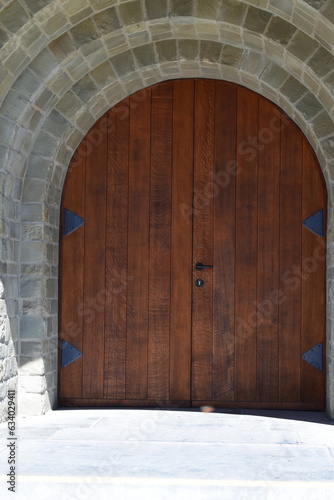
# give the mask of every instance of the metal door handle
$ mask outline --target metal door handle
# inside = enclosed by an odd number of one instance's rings
[[[213,265],[205,265],[202,263],[197,263],[195,267],[196,270],[199,271],[205,269],[213,268]]]

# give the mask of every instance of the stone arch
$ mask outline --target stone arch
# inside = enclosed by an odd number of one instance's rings
[[[332,220],[334,151],[333,47],[334,43],[332,0],[247,0],[163,0],[156,2],[141,0],[82,0],[74,2],[14,0],[8,2],[0,12],[0,33],[4,44],[0,51],[0,68],[2,103],[0,110],[0,154],[3,161],[3,201],[6,208],[3,219],[7,221],[3,233],[4,263],[13,263],[11,270],[4,273],[5,316],[9,316],[5,345],[10,346],[5,376],[9,385],[16,381],[15,351],[20,357],[20,398],[22,411],[40,413],[56,403],[57,343],[57,297],[58,213],[62,188],[69,162],[77,146],[88,130],[105,111],[128,95],[151,84],[174,78],[198,77],[224,79],[241,84],[260,93],[280,106],[301,128],[315,150],[324,173],[329,197],[329,224]],[[329,320],[328,335],[328,411],[334,416],[334,384],[333,361],[330,355],[331,327]],[[333,268],[332,235],[328,233],[328,269]],[[329,280],[328,318],[333,317],[332,288]]]

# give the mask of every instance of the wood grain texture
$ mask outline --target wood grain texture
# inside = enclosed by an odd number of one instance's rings
[[[150,217],[149,292],[149,321],[148,344],[148,398],[169,399],[169,346],[170,324],[170,305],[171,288],[170,277],[171,255],[171,203],[172,159],[172,113],[173,83],[166,83],[152,89],[151,138],[151,169],[150,192]]]
[[[172,188],[172,224],[171,247],[171,295],[170,352],[170,395],[171,399],[190,401],[191,383],[191,310],[193,271],[192,264],[192,228],[193,206],[193,155],[194,139],[193,135],[194,119],[194,81],[190,80],[174,81],[173,92],[173,155]]]
[[[301,263],[302,193],[302,181],[303,136],[296,126],[290,122],[285,124],[281,135],[280,214],[280,266],[281,286],[283,297],[279,310],[279,394],[281,402],[300,402],[300,378],[301,348],[300,344],[301,332],[301,286],[302,282],[298,272]]]
[[[192,399],[212,399],[212,386],[213,340],[212,336],[213,326],[213,303],[212,299],[213,287],[213,269],[195,270],[196,263],[202,263],[206,265],[216,265],[213,261],[213,220],[214,178],[213,174],[214,168],[214,146],[215,86],[214,82],[197,81],[195,85],[194,148],[194,202],[193,225],[193,301],[192,324]],[[196,279],[203,279],[205,284],[202,288],[194,285]]]
[[[303,227],[302,232],[302,259],[301,263],[302,273],[302,296],[301,319],[301,354],[305,353],[319,343],[323,342],[323,349],[325,353],[325,297],[324,293],[326,272],[325,265],[325,257],[326,239],[320,237]],[[319,210],[326,210],[326,195],[323,177],[314,154],[305,138],[303,144],[302,221]],[[301,402],[314,401],[325,404],[325,362],[323,371],[319,371],[306,362],[301,360]],[[326,219],[322,230],[325,232]]]
[[[185,408],[189,408],[189,402],[182,400],[161,400],[157,401],[156,399],[128,399],[122,400],[118,399],[100,398],[89,399],[81,398],[62,398],[60,401],[60,405],[66,407],[106,407],[110,408],[125,407],[135,408],[142,407],[146,407],[170,410],[172,409]]]
[[[73,158],[67,175],[63,193],[61,209],[59,274],[60,274],[59,327],[59,391],[65,397],[82,397],[82,374],[84,358],[80,358],[75,362],[61,369],[61,341],[65,340],[82,352],[83,324],[84,256],[85,224],[68,235],[64,235],[64,208],[70,210],[85,220],[85,161],[87,145],[85,139],[77,150]]]
[[[258,96],[242,88],[238,88],[237,132],[237,159],[240,171],[236,179],[236,274],[235,293],[236,337],[235,360],[236,366],[235,392],[237,400],[252,401],[256,399],[256,336],[257,320],[255,307],[257,282],[257,193],[258,171],[258,150],[256,143],[258,136]]]
[[[235,277],[235,186],[237,173],[236,154],[236,133],[237,89],[235,85],[222,84],[217,81],[216,86],[215,117],[215,150],[214,173],[214,212],[213,216],[214,232],[214,258],[213,315],[213,399],[225,401],[234,400],[235,356],[234,307]]]
[[[259,158],[258,181],[258,233],[257,268],[257,299],[256,303],[257,319],[257,399],[261,401],[278,401],[278,355],[279,335],[278,314],[280,298],[279,287],[279,226],[279,201],[280,165],[281,157],[280,152],[281,144],[280,131],[281,127],[280,114],[269,101],[259,100]]]
[[[104,335],[105,331],[103,302],[101,305],[101,297],[104,293],[106,276],[105,267],[106,219],[106,170],[108,137],[106,131],[103,127],[104,120],[102,117],[86,136],[89,144],[94,145],[98,137],[98,147],[94,150],[94,154],[88,154],[86,158],[86,182],[85,189],[86,193],[85,210],[85,253],[84,268],[85,272],[84,287],[84,300],[85,316],[84,320],[83,355],[84,364],[83,377],[83,397],[103,397],[104,393]]]
[[[105,307],[105,355],[104,378],[104,395],[108,398],[118,398],[125,399],[127,320],[128,246],[128,186],[129,178],[128,174],[129,160],[129,116],[130,112],[129,101],[125,100],[108,113],[108,151],[106,235],[106,284]]]
[[[150,195],[149,191],[150,185],[150,150],[148,146],[150,142],[151,116],[151,91],[147,90],[145,99],[138,101],[132,96],[130,100],[129,181],[128,232],[128,269],[129,277],[127,291],[127,342],[126,365],[126,398],[131,399],[147,398],[148,326],[149,268],[149,207]]]

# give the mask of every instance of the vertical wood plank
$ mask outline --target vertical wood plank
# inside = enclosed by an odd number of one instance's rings
[[[236,179],[236,288],[235,293],[236,335],[236,370],[235,391],[236,399],[240,401],[254,401],[256,397],[256,332],[257,322],[255,305],[256,301],[257,257],[257,207],[258,149],[257,145],[258,137],[258,97],[255,93],[251,93],[245,89],[238,88],[238,104],[237,119],[238,126],[237,149],[237,156],[240,171]]]
[[[102,398],[104,394],[104,308],[100,303],[100,297],[105,293],[105,248],[106,226],[106,178],[107,146],[108,140],[107,133],[103,125],[105,118],[102,117],[86,136],[89,144],[94,145],[98,139],[98,147],[93,147],[92,151],[86,156],[86,203],[85,234],[85,272],[84,293],[85,311],[84,328],[83,355],[85,362],[83,373],[83,397],[90,398]]]
[[[125,376],[126,332],[127,328],[126,319],[127,303],[126,305],[127,292],[128,228],[128,175],[129,153],[129,103],[128,99],[113,108],[108,114],[108,159],[107,192],[106,246],[106,279],[105,312],[105,366],[104,385],[105,397],[125,399]]]
[[[234,399],[234,357],[235,353],[234,314],[235,268],[235,179],[237,174],[236,155],[236,132],[237,90],[236,86],[225,82],[216,82],[215,125],[214,199],[214,263],[213,308],[213,400],[229,401]]]
[[[192,233],[193,199],[193,128],[194,80],[181,80],[173,83],[173,162],[172,185],[172,224],[171,247],[171,307],[170,330],[170,400],[190,401],[191,371],[191,308],[193,275],[192,264]]]
[[[128,271],[127,308],[127,342],[126,365],[126,399],[147,399],[147,381],[148,318],[149,228],[149,200],[150,178],[150,143],[151,109],[151,89],[143,91],[143,99],[139,100],[134,96],[130,96],[130,141],[129,164],[129,196],[128,219]]]
[[[213,261],[213,240],[214,214],[213,207],[214,187],[213,183],[214,159],[214,139],[215,83],[211,81],[204,81],[198,80],[195,85],[194,175],[194,207],[193,222],[194,226],[193,239],[193,270],[197,262],[209,265],[216,265]],[[193,272],[193,281],[199,278],[205,280],[205,286],[197,287],[193,284],[193,329],[192,344],[192,400],[212,400],[212,394],[213,332],[213,303],[212,299],[213,287],[213,269],[207,269]]]
[[[279,340],[278,319],[278,310],[280,298],[279,289],[279,194],[280,168],[280,114],[270,101],[261,99],[259,103],[259,159],[258,182],[258,258],[257,293],[257,399],[261,401],[278,401],[278,344]]]
[[[301,353],[303,354],[322,341],[325,350],[325,282],[326,270],[325,265],[326,261],[325,257],[326,239],[320,237],[303,227],[302,232],[302,284]],[[303,187],[302,220],[306,219],[318,210],[324,210],[324,217],[326,210],[326,196],[324,182],[321,172],[314,154],[307,140],[303,137]],[[322,403],[325,407],[325,367],[322,372],[317,370],[305,361],[301,361],[301,401]],[[325,223],[323,229],[325,232]]]
[[[170,278],[171,243],[171,193],[172,171],[172,113],[173,84],[168,82],[157,86],[152,89],[151,130],[151,171],[150,194],[150,257],[149,280],[149,325],[148,348],[148,398],[160,400],[169,400],[169,343],[170,321],[170,297],[171,293]]]
[[[82,372],[85,359],[81,357],[75,362],[61,369],[61,340],[67,341],[82,352],[83,322],[84,261],[84,248],[85,224],[68,235],[64,235],[64,208],[70,210],[85,220],[85,169],[86,141],[84,140],[77,150],[70,164],[64,187],[61,208],[60,247],[60,255],[59,270],[60,278],[59,339],[59,393],[60,397],[82,397]]]
[[[287,402],[300,402],[300,397],[301,331],[301,280],[298,270],[301,264],[301,239],[302,219],[301,206],[302,208],[301,189],[303,154],[303,138],[301,133],[293,123],[287,121],[285,115],[281,114],[284,126],[281,136],[281,164],[280,187],[280,269],[282,296],[282,302],[279,309],[279,391],[280,401]]]

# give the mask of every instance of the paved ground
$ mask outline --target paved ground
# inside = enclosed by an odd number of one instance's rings
[[[334,422],[329,422],[323,413],[280,412],[237,412],[239,413],[184,411],[107,409],[103,410],[58,410],[41,417],[17,418],[17,447],[15,451],[17,463],[16,493],[9,492],[6,475],[9,471],[8,457],[10,453],[7,424],[0,425],[0,499],[4,500],[8,498],[20,500],[40,499],[75,500],[99,499],[118,500],[193,500],[294,499],[334,499]]]

